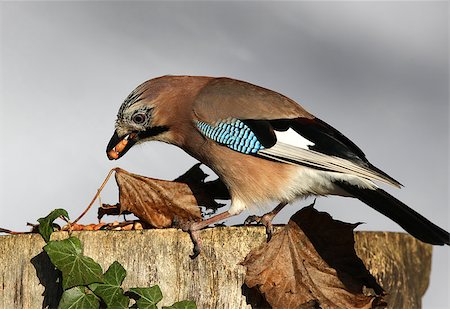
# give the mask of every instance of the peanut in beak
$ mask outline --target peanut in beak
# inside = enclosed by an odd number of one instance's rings
[[[108,156],[111,158],[116,159],[119,157],[120,152],[122,152],[128,143],[128,135],[127,137],[120,141],[113,149],[108,152]]]

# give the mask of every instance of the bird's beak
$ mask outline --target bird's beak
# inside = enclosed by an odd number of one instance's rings
[[[106,150],[107,156],[110,160],[114,160],[118,159],[124,155],[137,141],[137,134],[135,133],[131,133],[121,137],[118,136],[117,131],[115,131],[108,144]]]

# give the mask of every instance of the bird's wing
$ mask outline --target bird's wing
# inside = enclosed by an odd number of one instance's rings
[[[202,89],[197,96],[194,103],[194,111],[199,118],[209,123],[214,123],[218,120],[229,118],[246,119],[288,119],[300,117],[311,118],[315,118],[298,104],[292,100],[278,93],[249,83],[228,78],[215,78],[208,82]]]
[[[306,166],[322,170],[354,175],[368,179],[381,181],[399,187],[400,183],[385,173],[369,163],[361,149],[341,133],[331,126],[310,114],[295,102],[275,92],[243,82],[230,79],[220,78],[212,81],[198,94],[193,106],[193,111],[197,118],[196,125],[200,132],[208,138],[231,149],[245,154],[254,155],[268,159],[286,163]]]

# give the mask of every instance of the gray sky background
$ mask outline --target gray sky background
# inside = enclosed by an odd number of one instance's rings
[[[118,162],[109,162],[104,153],[112,132],[116,113],[122,101],[135,86],[148,79],[167,74],[226,76],[248,81],[280,92],[299,102],[311,112],[343,132],[364,150],[369,160],[405,185],[402,190],[386,189],[437,224],[449,230],[449,189],[448,2],[183,2],[4,2],[0,4],[1,67],[0,136],[2,141],[0,155],[0,227],[26,231],[26,222],[34,222],[54,208],[65,207],[74,219],[85,208],[110,169],[119,166],[129,171],[156,178],[173,179],[193,165],[196,161],[177,148],[159,143],[150,143],[134,148]],[[317,199],[316,208],[330,212],[335,218],[350,222],[366,221],[359,229],[401,231],[397,225],[358,201],[335,197]],[[424,300],[425,308],[449,308],[449,248],[435,247],[431,283]],[[118,198],[113,180],[102,195],[103,202],[115,203]],[[284,222],[300,206],[306,205],[311,201],[302,201],[284,211],[277,222]],[[94,210],[85,222],[96,220]],[[231,223],[241,223],[248,213]]]

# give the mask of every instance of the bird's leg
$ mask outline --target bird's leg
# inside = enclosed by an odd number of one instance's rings
[[[287,202],[283,202],[279,204],[272,210],[273,211],[267,213],[262,216],[258,216],[254,215],[250,216],[245,220],[244,225],[248,225],[254,222],[263,224],[266,228],[267,241],[270,241],[272,237],[273,231],[273,226],[272,221],[277,214],[288,204]]]
[[[184,224],[179,225],[183,231],[188,232],[192,241],[194,246],[193,254],[189,256],[193,259],[197,257],[200,253],[201,249],[201,240],[199,236],[199,231],[210,225],[233,216],[233,214],[231,214],[227,211],[221,213],[204,220],[197,222],[191,222]]]

